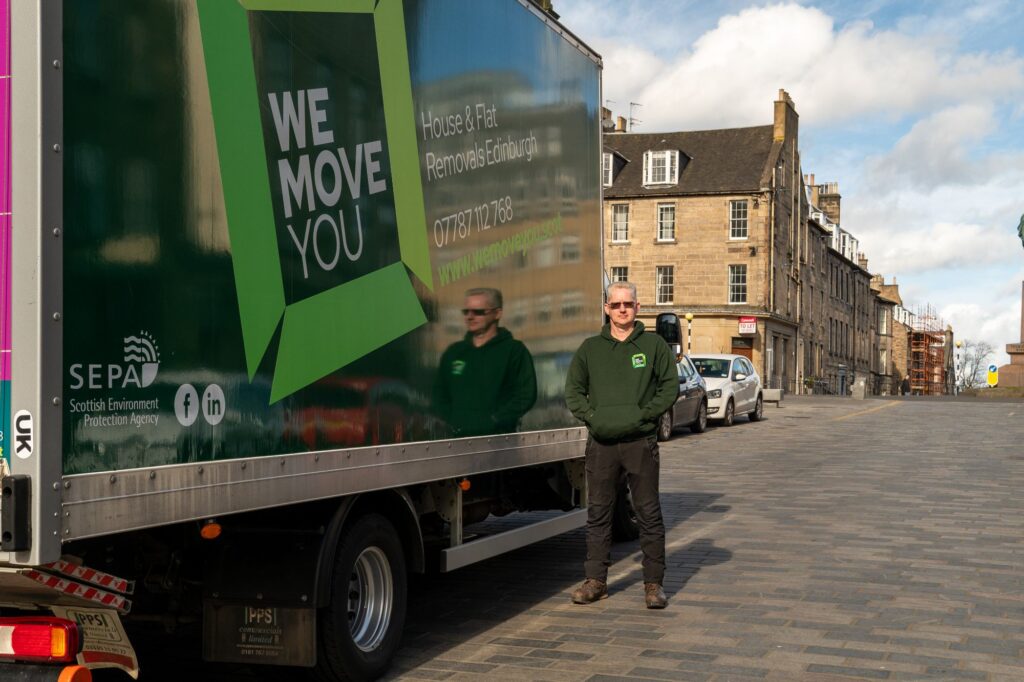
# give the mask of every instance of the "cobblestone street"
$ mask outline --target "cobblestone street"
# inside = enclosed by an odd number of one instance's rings
[[[582,576],[583,530],[447,575],[429,577],[414,584],[406,642],[390,679],[671,680],[840,680],[849,679],[1024,680],[1024,495],[1024,403],[787,399],[781,408],[766,407],[766,421],[677,436],[661,449],[663,502],[668,530],[667,611],[644,610],[637,543],[617,545],[608,599],[589,606],[572,606],[568,594]]]
[[[1024,679],[1024,495],[1024,403],[917,399],[860,401],[823,398],[787,398],[781,408],[766,407],[765,421],[711,429],[703,435],[679,434],[661,448],[662,497],[668,531],[667,610],[644,609],[638,543],[616,545],[608,599],[586,607],[570,604],[569,593],[582,577],[583,529],[456,572],[418,578],[412,583],[405,641],[388,680],[536,680],[606,682],[616,680],[979,680],[1014,682]],[[168,652],[140,646],[144,682],[188,678],[213,682],[293,679],[292,671],[205,664],[193,657],[164,660]]]

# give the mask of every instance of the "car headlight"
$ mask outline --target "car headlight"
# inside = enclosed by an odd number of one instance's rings
[[[715,389],[708,392],[708,397],[711,398],[720,398],[722,394],[722,393],[721,389]]]

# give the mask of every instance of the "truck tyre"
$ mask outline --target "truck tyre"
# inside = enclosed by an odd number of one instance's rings
[[[623,475],[620,485],[612,518],[612,534],[613,542],[624,542],[636,540],[641,535],[632,503],[631,495]]]
[[[330,603],[319,612],[316,678],[332,681],[358,681],[376,679],[386,671],[400,643],[406,614],[407,580],[404,552],[394,525],[381,514],[368,514],[357,521],[346,531],[338,548],[331,578]]]

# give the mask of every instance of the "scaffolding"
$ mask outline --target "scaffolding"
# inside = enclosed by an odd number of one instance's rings
[[[942,395],[948,392],[949,382],[947,362],[948,353],[946,325],[930,304],[916,307],[910,311],[909,320],[910,324],[909,339],[910,358],[909,379],[911,393],[918,395]]]

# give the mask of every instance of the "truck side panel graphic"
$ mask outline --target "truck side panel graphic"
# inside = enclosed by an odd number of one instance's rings
[[[537,400],[518,422],[518,432],[577,426],[562,400],[565,371],[574,349],[600,325],[599,83],[592,58],[555,31],[526,3],[465,0],[142,0],[125,5],[63,0],[64,210],[63,471],[70,474],[442,439],[459,435],[435,399],[442,352],[467,334],[464,293],[476,287],[498,288],[505,299],[500,324],[528,348],[535,371]],[[469,26],[493,26],[493,31],[466,31]]]

